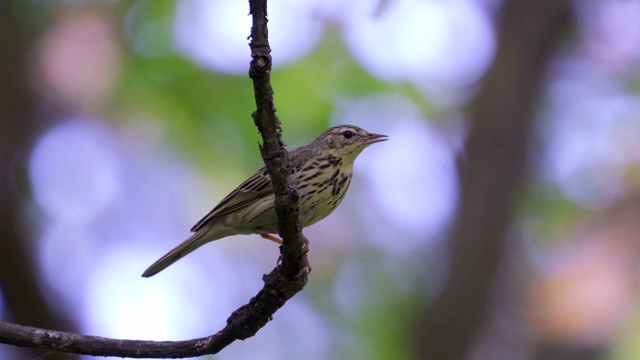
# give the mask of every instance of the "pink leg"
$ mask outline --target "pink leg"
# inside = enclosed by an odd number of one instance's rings
[[[282,240],[276,237],[269,234],[260,234],[261,237],[275,242],[281,245],[284,244]],[[306,254],[309,252],[309,239],[303,234],[302,234],[304,246],[303,244],[303,253]]]
[[[262,238],[270,240],[282,245],[282,240],[270,234],[277,233],[277,230],[276,232],[267,230],[267,229],[262,228],[258,227],[259,228],[253,228],[254,233],[259,234]]]
[[[262,238],[270,240],[275,242],[281,245],[283,244],[283,241],[280,239],[276,237],[269,234],[260,234],[260,235]]]
[[[281,245],[283,244],[283,241],[279,238],[274,236],[269,232],[268,231],[261,228],[252,229],[263,238],[266,239],[273,241]],[[303,249],[303,253],[305,254],[309,252],[309,241],[307,237],[303,234],[302,235],[302,236],[304,244]]]

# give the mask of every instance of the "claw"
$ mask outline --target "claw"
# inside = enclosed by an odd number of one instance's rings
[[[280,254],[277,260],[276,267],[279,267],[282,263],[283,258],[283,254]]]
[[[301,277],[305,275],[308,275],[312,270],[312,268],[308,260],[307,259],[306,265],[298,272],[297,277]]]
[[[303,241],[303,255],[306,254],[308,254],[309,250],[309,239],[303,234],[302,233]]]

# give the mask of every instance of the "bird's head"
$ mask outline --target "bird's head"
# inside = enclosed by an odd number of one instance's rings
[[[388,139],[387,135],[374,134],[356,126],[350,125],[339,125],[328,129],[315,140],[313,145],[342,157],[355,158],[366,147],[374,143],[384,141]]]

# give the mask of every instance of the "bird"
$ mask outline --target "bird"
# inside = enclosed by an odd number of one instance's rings
[[[299,205],[304,227],[312,225],[323,219],[333,212],[343,199],[350,184],[355,159],[365,148],[374,143],[388,140],[388,136],[372,133],[353,125],[340,125],[329,128],[309,144],[293,150],[289,153],[290,165],[290,179],[300,192]],[[264,166],[235,189],[190,229],[194,234],[156,261],[143,272],[143,277],[153,276],[206,243],[226,237],[241,234],[257,234],[266,239],[282,244],[282,240],[272,235],[278,233],[274,201],[275,197],[269,174]],[[303,236],[307,245],[309,241]]]

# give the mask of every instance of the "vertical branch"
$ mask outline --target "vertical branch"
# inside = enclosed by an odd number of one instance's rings
[[[303,253],[303,245],[301,233],[303,224],[300,216],[299,205],[299,194],[297,189],[290,179],[290,167],[288,153],[285,148],[281,136],[281,124],[277,116],[273,100],[273,90],[270,83],[270,75],[272,62],[271,51],[268,40],[267,15],[267,0],[250,0],[250,10],[253,20],[250,45],[252,57],[250,65],[249,75],[253,81],[257,109],[252,115],[255,123],[263,138],[263,143],[260,147],[262,156],[273,185],[275,196],[275,209],[278,219],[278,227],[279,233],[283,240],[283,257],[282,268],[286,279],[293,279],[302,275],[306,280],[307,272],[303,271],[307,265],[306,254]]]
[[[462,171],[461,200],[457,221],[450,237],[451,267],[449,278],[442,292],[424,315],[421,326],[418,349],[422,359],[462,359],[482,325],[487,312],[490,284],[495,270],[503,257],[506,232],[512,218],[526,169],[527,146],[530,136],[536,101],[555,46],[570,22],[571,3],[567,1],[545,0],[537,1],[513,0],[504,2],[499,30],[499,46],[495,61],[485,78],[481,88],[469,109],[470,131],[464,152],[468,155],[468,167]]]

